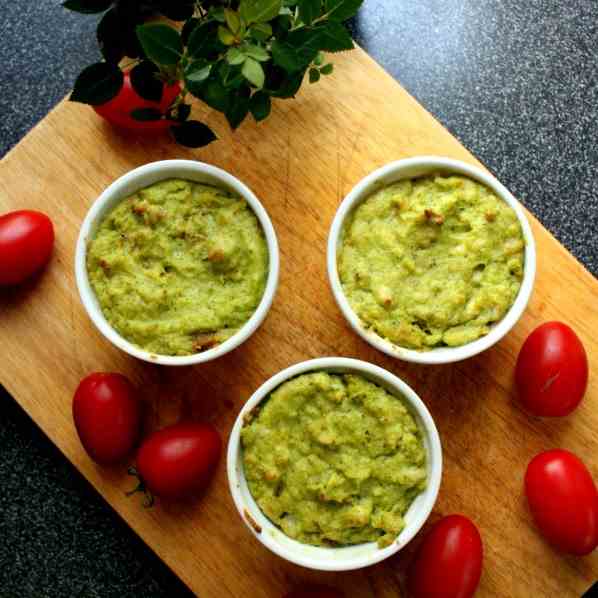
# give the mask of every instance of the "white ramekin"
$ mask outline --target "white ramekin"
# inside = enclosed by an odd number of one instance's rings
[[[361,180],[342,201],[333,220],[329,234],[327,252],[327,266],[329,279],[334,297],[343,314],[353,329],[365,340],[379,350],[391,356],[407,361],[426,364],[439,364],[459,361],[473,356],[487,349],[499,341],[517,322],[526,308],[532,292],[536,268],[536,256],[535,243],[529,223],[521,205],[499,181],[481,169],[463,162],[447,158],[431,156],[422,156],[395,161],[380,168]],[[505,316],[493,326],[488,334],[474,341],[459,347],[442,347],[424,351],[413,350],[396,345],[367,328],[352,309],[343,291],[337,268],[337,254],[339,249],[344,222],[348,214],[373,193],[381,188],[403,179],[417,177],[434,173],[451,173],[465,175],[487,186],[513,209],[520,223],[525,242],[524,273],[521,287],[515,301]]]
[[[92,205],[81,226],[75,253],[75,271],[77,285],[82,302],[90,318],[101,333],[117,347],[135,357],[153,363],[175,366],[193,365],[213,360],[233,350],[253,334],[265,318],[274,298],[278,282],[279,270],[279,254],[277,238],[269,216],[260,202],[251,190],[235,177],[221,169],[201,162],[188,160],[164,160],[143,165],[125,174],[108,186]],[[221,344],[208,350],[188,356],[170,356],[151,353],[136,346],[121,336],[105,319],[88,278],[86,259],[88,242],[94,235],[104,216],[119,202],[140,189],[169,178],[178,178],[215,185],[233,191],[245,199],[254,212],[264,232],[269,254],[269,270],[265,291],[256,310],[248,321],[231,337]]]
[[[227,471],[230,489],[235,504],[242,518],[255,537],[270,550],[286,560],[311,569],[329,571],[340,571],[356,569],[374,564],[394,554],[404,547],[421,528],[434,507],[440,486],[442,473],[442,451],[438,432],[429,411],[415,392],[403,381],[388,371],[369,363],[351,358],[330,357],[314,359],[296,364],[278,373],[263,384],[251,397],[243,407],[230,434],[227,455]],[[414,417],[421,431],[427,454],[428,474],[428,486],[415,500],[405,516],[406,526],[394,543],[381,549],[373,542],[339,548],[325,548],[303,544],[287,536],[263,514],[251,495],[244,474],[240,436],[244,420],[248,413],[282,383],[301,374],[315,371],[326,371],[338,373],[359,373],[402,399]]]

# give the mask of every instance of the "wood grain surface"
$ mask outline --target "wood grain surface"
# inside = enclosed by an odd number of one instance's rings
[[[221,140],[202,150],[187,151],[165,138],[145,140],[116,131],[94,116],[88,107],[62,102],[0,163],[0,212],[22,208],[43,209],[56,225],[56,248],[51,264],[39,277],[17,289],[0,291],[0,381],[45,432],[125,520],[201,598],[246,597],[278,598],[296,582],[321,581],[344,588],[348,597],[402,597],[403,574],[421,535],[393,559],[363,571],[336,574],[312,572],[289,564],[268,552],[251,536],[235,510],[227,488],[224,459],[208,492],[198,500],[175,504],[162,503],[147,511],[123,493],[133,485],[124,466],[106,470],[93,464],[80,447],[71,419],[71,398],[80,379],[91,371],[112,370],[127,374],[141,387],[147,406],[147,428],[155,428],[185,417],[212,420],[226,438],[243,401],[266,379],[289,364],[317,356],[338,355],[361,358],[387,368],[411,384],[427,404],[437,424],[444,449],[445,469],[438,502],[430,522],[448,513],[463,512],[477,522],[485,544],[485,563],[478,596],[580,596],[598,575],[598,552],[584,559],[562,556],[545,544],[532,525],[521,490],[526,463],[539,451],[560,446],[578,453],[598,478],[598,376],[592,376],[585,400],[574,414],[565,419],[541,420],[525,415],[513,400],[513,372],[516,355],[526,335],[543,320],[560,319],[574,326],[585,345],[595,372],[598,365],[598,282],[531,216],[539,257],[537,282],[530,306],[517,326],[500,344],[476,358],[451,366],[417,366],[396,361],[374,350],[351,331],[333,302],[325,271],[325,248],[328,229],[341,198],[366,174],[391,160],[421,154],[437,154],[476,163],[475,159],[393,80],[360,49],[337,57],[337,74],[312,87],[307,84],[296,101],[276,102],[271,119],[258,126],[249,119],[233,136],[218,113],[195,108],[219,133]],[[181,369],[144,364],[114,349],[94,328],[80,304],[73,275],[73,255],[78,229],[90,204],[109,183],[132,168],[151,161],[178,157],[200,159],[228,170],[250,186],[268,209],[278,234],[281,253],[281,283],[270,314],[258,332],[240,348],[213,363]]]

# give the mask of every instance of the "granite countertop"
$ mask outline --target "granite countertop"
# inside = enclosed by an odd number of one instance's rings
[[[524,3],[514,0],[367,0],[352,26],[355,39],[454,134],[516,195],[591,272],[598,275],[598,151],[595,146],[598,135],[598,3],[594,0],[529,0]],[[173,597],[190,595],[182,584],[121,520],[0,387],[0,480],[0,527],[4,535],[0,548],[0,597],[5,598],[86,597]],[[0,34],[3,92],[0,98],[0,155],[4,154],[64,96],[82,67],[99,59],[94,36],[95,18],[68,13],[54,0],[31,3],[13,2],[4,7]]]

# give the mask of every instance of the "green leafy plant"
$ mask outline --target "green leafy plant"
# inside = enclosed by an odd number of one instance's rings
[[[119,95],[124,82],[126,70],[135,93],[146,101],[160,102],[164,86],[179,84],[180,92],[165,111],[149,107],[131,107],[128,116],[138,122],[164,120],[168,122],[176,140],[185,146],[200,147],[217,138],[205,124],[190,119],[189,95],[197,98],[212,108],[223,113],[232,129],[236,129],[250,113],[257,122],[269,117],[272,99],[294,97],[300,88],[307,72],[310,84],[333,72],[333,64],[326,61],[325,54],[353,49],[353,42],[344,22],[356,13],[364,0],[142,0],[65,0],[63,7],[85,14],[103,13],[97,28],[97,37],[104,61],[88,66],[77,78],[70,99],[95,106],[102,105]]]

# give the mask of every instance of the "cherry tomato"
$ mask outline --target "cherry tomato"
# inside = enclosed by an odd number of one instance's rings
[[[408,586],[413,598],[468,598],[474,595],[482,573],[483,547],[480,535],[475,525],[467,518],[461,515],[450,515],[438,521],[424,539],[408,572]]]
[[[345,598],[345,594],[340,590],[326,586],[318,585],[311,585],[305,586],[293,590],[285,595],[284,598]]]
[[[535,416],[563,416],[572,412],[578,405],[582,399],[586,389],[588,380],[588,362],[585,349],[573,330],[565,324],[558,322],[549,322],[543,324],[534,330],[523,344],[517,360],[515,377],[519,399],[524,407]]]
[[[218,431],[208,423],[187,422],[175,424],[157,431],[150,435],[142,444],[138,452],[136,463],[139,476],[144,486],[151,494],[166,498],[181,498],[205,487],[213,474],[219,459],[221,450],[221,440]]]
[[[123,460],[133,449],[139,437],[141,422],[141,408],[135,387],[124,375],[116,373],[93,373],[81,381],[75,393],[72,406],[74,423],[83,446],[91,458],[101,464],[112,464]]]
[[[598,490],[587,468],[574,454],[565,450],[555,449],[540,453],[529,463],[525,476],[525,492],[534,521],[547,540],[563,552],[578,555],[584,555],[593,551],[598,545]]]
[[[125,72],[122,89],[115,97],[104,104],[93,107],[96,112],[114,125],[123,128],[143,132],[153,132],[166,130],[172,125],[174,121],[165,119],[154,121],[138,121],[131,117],[131,111],[140,108],[155,108],[164,114],[181,91],[180,85],[176,83],[169,86],[164,86],[161,102],[148,101],[137,94],[131,85],[129,73]]]
[[[46,215],[37,211],[25,210],[19,210],[0,216],[0,285],[14,285],[22,282],[44,266],[48,261],[52,252],[54,240],[54,231],[52,223]]]

